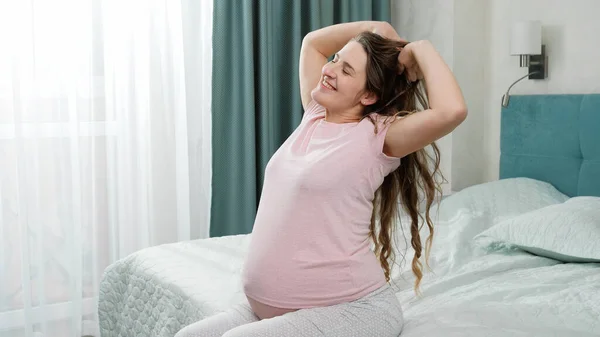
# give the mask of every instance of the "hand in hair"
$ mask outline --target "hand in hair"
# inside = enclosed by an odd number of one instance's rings
[[[423,75],[414,56],[413,51],[414,44],[409,42],[405,39],[400,37],[393,27],[393,26],[388,23],[383,23],[372,28],[372,32],[388,39],[402,42],[407,44],[404,48],[399,48],[400,52],[398,57],[399,69],[399,75],[405,70],[408,79],[412,82],[423,79]]]
[[[398,57],[399,69],[400,74],[406,71],[406,77],[412,82],[423,79],[424,77],[422,72],[417,61],[413,52],[416,43],[408,43],[405,47],[400,49],[400,53]]]

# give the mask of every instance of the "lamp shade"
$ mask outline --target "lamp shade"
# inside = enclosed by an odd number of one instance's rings
[[[514,23],[511,30],[510,51],[511,55],[540,55],[542,51],[541,21],[522,21]]]

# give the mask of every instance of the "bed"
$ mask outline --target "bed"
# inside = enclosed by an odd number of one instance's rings
[[[395,267],[392,274],[397,295],[404,307],[405,325],[402,336],[600,336],[600,171],[600,95],[531,95],[511,97],[510,105],[502,110],[500,180],[470,187],[445,198],[435,210],[436,232],[430,263],[433,272],[426,273],[422,285],[422,297],[416,297],[412,289],[413,278],[407,262]],[[250,236],[240,235],[163,245],[142,250],[109,266],[104,273],[99,296],[99,317],[101,337],[134,336],[172,336],[184,326],[223,310],[245,299],[241,290],[240,272]],[[400,251],[406,250],[406,260],[410,262],[411,254],[399,232],[397,241]]]

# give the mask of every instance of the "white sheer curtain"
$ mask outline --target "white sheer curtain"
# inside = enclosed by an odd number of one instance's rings
[[[96,303],[99,283],[107,265],[141,248],[159,244],[208,237],[210,188],[210,117],[212,0],[44,0],[16,1],[2,0],[0,4],[0,337],[34,336],[39,337],[97,335]]]

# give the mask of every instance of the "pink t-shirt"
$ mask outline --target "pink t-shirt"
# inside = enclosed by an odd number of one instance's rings
[[[378,134],[374,132],[374,124],[366,118],[359,122],[339,124],[325,121],[325,109],[313,101],[307,107],[300,125],[273,155],[266,167],[264,184],[243,273],[243,288],[249,299],[277,308],[298,309],[333,305],[358,299],[384,285],[386,281],[380,263],[370,248],[369,231],[374,195],[386,176],[400,165],[400,159],[387,156],[382,151],[385,134],[389,125],[383,123],[383,118],[378,119]]]

